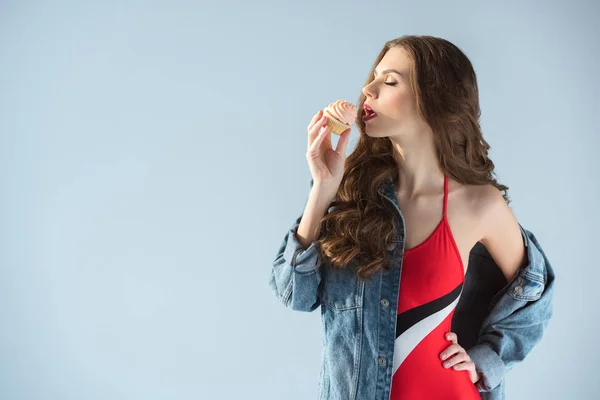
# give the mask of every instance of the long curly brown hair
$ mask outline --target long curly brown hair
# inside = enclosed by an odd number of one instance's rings
[[[475,185],[492,184],[501,191],[506,202],[510,203],[507,193],[508,187],[498,183],[494,177],[494,164],[488,156],[489,145],[483,138],[479,122],[480,112],[476,75],[469,59],[458,47],[445,39],[429,36],[406,35],[387,42],[373,64],[365,85],[374,80],[374,70],[389,49],[399,46],[406,50],[412,60],[410,83],[418,111],[432,129],[440,167],[446,174],[462,184]],[[388,137],[374,138],[366,134],[363,120],[365,95],[361,93],[357,105],[359,111],[356,121],[360,135],[355,149],[345,160],[344,174],[331,211],[321,219],[316,240],[323,260],[335,268],[344,268],[352,261],[357,262],[356,274],[365,281],[382,268],[389,268],[387,243],[395,234],[397,228],[394,216],[395,210],[391,204],[378,194],[378,190],[390,177],[396,185],[399,172],[391,141]]]

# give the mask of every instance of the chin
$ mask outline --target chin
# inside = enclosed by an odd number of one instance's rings
[[[386,134],[386,130],[376,129],[372,127],[371,127],[367,126],[365,126],[365,132],[368,136],[376,138],[384,137],[388,137],[390,135]]]

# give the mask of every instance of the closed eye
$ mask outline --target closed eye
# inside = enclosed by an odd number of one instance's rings
[[[397,84],[395,83],[387,82],[385,84],[390,86],[394,86]]]

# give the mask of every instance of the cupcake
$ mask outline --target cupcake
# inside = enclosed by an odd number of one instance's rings
[[[355,122],[357,115],[357,111],[356,106],[351,103],[344,100],[338,100],[330,104],[323,110],[323,114],[327,119],[327,123],[326,125],[331,127],[331,132],[340,135],[346,130]]]

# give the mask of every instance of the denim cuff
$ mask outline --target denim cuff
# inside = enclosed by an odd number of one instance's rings
[[[287,243],[283,255],[285,260],[289,260],[293,270],[295,273],[304,274],[315,272],[319,263],[320,255],[319,250],[316,245],[316,241],[312,242],[309,247],[305,249],[299,242],[296,237],[297,226],[289,230]]]
[[[501,358],[486,344],[478,344],[467,350],[467,353],[475,364],[476,370],[482,375],[476,385],[479,392],[489,392],[499,385],[504,378],[505,372],[505,367]]]

